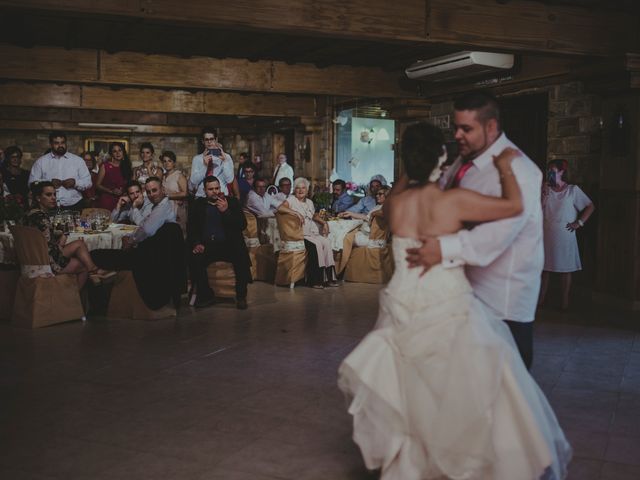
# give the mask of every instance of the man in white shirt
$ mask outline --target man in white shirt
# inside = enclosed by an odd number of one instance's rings
[[[266,193],[267,186],[265,179],[254,179],[254,189],[249,192],[246,205],[247,209],[259,218],[266,218],[275,216],[275,212],[282,202],[274,195],[270,195]]]
[[[516,217],[482,224],[470,230],[462,230],[454,234],[425,240],[422,247],[407,250],[410,265],[429,267],[441,262],[445,268],[465,264],[467,276],[477,297],[488,307],[488,311],[507,322],[526,366],[530,369],[533,356],[533,326],[543,264],[542,217],[540,198],[542,175],[537,167],[526,155],[522,154],[512,161],[512,168],[522,192],[524,211]],[[491,159],[507,147],[517,148],[501,131],[499,106],[493,96],[482,92],[467,94],[454,103],[455,134],[460,156],[447,171],[440,183],[446,188],[463,187],[487,195],[500,196],[501,191],[498,173]]]
[[[280,202],[280,204],[288,198],[291,193],[292,187],[292,181],[286,177],[282,177],[278,183],[278,188],[279,192],[273,197]]]
[[[219,179],[221,190],[226,196],[232,194],[239,199],[239,191],[234,173],[234,164],[231,156],[223,151],[222,145],[218,141],[218,137],[217,130],[212,127],[205,127],[202,131],[202,140],[204,147],[204,152],[193,157],[189,182],[190,191],[194,192],[196,197],[205,197],[203,182],[207,176],[214,176]],[[230,193],[230,187],[234,192]]]
[[[154,204],[143,194],[142,187],[138,181],[133,180],[126,185],[126,194],[121,197],[115,207],[111,214],[111,221],[114,223],[131,223],[136,225],[140,225],[144,219],[148,216]]]
[[[51,152],[40,157],[33,164],[28,181],[29,185],[37,181],[51,181],[56,189],[56,195],[59,206],[66,210],[81,210],[84,206],[82,192],[92,186],[91,175],[83,159],[67,151],[67,138],[64,132],[55,131],[50,133],[49,138]]]
[[[287,157],[284,153],[280,153],[277,158],[277,164],[274,172],[272,184],[277,186],[282,178],[289,178],[290,181],[293,182],[294,174],[293,168],[287,163]]]

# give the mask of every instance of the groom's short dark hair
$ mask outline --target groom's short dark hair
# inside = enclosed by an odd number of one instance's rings
[[[490,119],[495,119],[498,125],[498,127],[501,131],[501,117],[499,104],[495,96],[490,93],[483,91],[477,91],[468,93],[454,101],[454,109],[457,111],[472,110],[477,112],[477,117],[480,122],[484,123]]]

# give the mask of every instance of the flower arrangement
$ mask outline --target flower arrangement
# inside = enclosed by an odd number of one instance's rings
[[[347,192],[347,193],[352,196],[361,197],[365,196],[367,191],[367,185],[360,185],[354,182],[348,181],[346,182]]]
[[[13,195],[8,195],[4,197],[0,197],[0,222],[20,222],[25,212],[25,203],[23,197],[20,195],[17,194]]]

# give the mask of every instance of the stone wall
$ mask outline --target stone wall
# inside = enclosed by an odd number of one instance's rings
[[[567,83],[549,87],[548,160],[560,158],[566,159],[569,164],[569,173],[571,182],[585,186],[587,190],[592,190],[599,181],[600,160],[602,143],[602,99],[598,96],[585,93],[582,82]]]

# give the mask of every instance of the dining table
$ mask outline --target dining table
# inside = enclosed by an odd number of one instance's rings
[[[120,249],[122,246],[122,238],[132,233],[138,228],[134,225],[110,224],[105,230],[91,231],[76,231],[70,232],[67,236],[67,243],[81,239],[85,242],[89,251],[100,249]],[[13,235],[8,231],[0,231],[0,264],[16,264],[17,260],[15,252]]]

